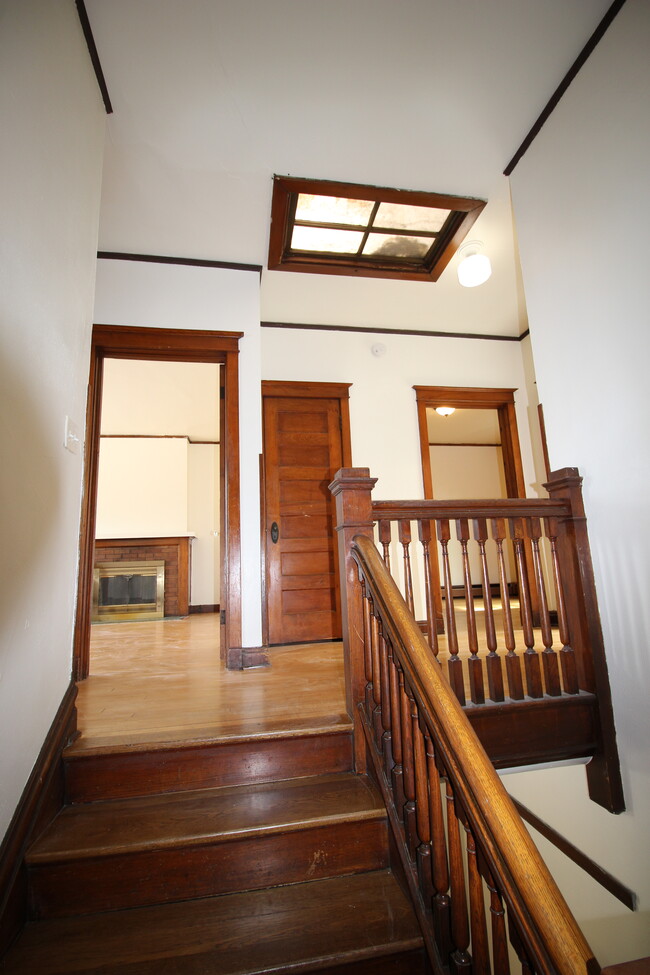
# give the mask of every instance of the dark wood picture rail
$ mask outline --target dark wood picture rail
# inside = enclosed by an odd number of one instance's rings
[[[423,931],[433,970],[507,973],[510,941],[525,972],[596,975],[601,969],[536,849],[492,765],[373,542],[372,485],[366,469],[340,470],[331,487],[337,502],[340,554],[346,570],[345,611],[349,630],[346,649],[355,659],[351,665],[355,719],[364,736],[371,765],[384,796],[399,855]],[[348,548],[345,535],[355,533]]]

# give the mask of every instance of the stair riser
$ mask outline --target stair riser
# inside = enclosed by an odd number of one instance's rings
[[[151,905],[325,878],[381,869],[388,865],[386,820],[370,819],[221,842],[212,845],[192,846],[41,865],[30,869],[30,910],[33,918],[48,918]]]
[[[67,802],[78,803],[113,798],[123,798],[198,789],[251,784],[303,776],[349,771],[352,767],[352,741],[350,732],[338,732],[330,734],[288,738],[217,743],[175,749],[99,754],[68,758],[65,763]]]
[[[431,971],[427,966],[425,952],[421,950],[402,952],[385,957],[368,959],[356,962],[348,961],[343,964],[332,967],[319,967],[310,971],[317,971],[319,975],[426,975]],[[283,975],[276,970],[273,975]],[[295,968],[291,968],[291,973],[295,973]]]

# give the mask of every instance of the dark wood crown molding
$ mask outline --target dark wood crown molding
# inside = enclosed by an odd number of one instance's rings
[[[75,0],[80,23],[82,28],[99,88],[101,93],[105,108],[107,114],[112,114],[113,110],[105,78],[95,43],[93,34],[86,9],[84,0]]]
[[[577,75],[592,53],[625,3],[625,0],[614,0],[597,27],[568,71],[558,86],[503,172],[504,176],[509,176],[532,143]]]

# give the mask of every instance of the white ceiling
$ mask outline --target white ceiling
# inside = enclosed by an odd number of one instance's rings
[[[479,289],[466,290],[457,285],[454,260],[438,283],[384,281],[264,271],[262,283],[262,318],[267,320],[380,326],[517,335],[526,325],[513,236],[508,181],[502,171],[609,6],[608,0],[195,0],[85,0],[114,111],[108,120],[100,234],[101,249],[266,265],[273,174],[321,178],[480,197],[489,202],[469,236],[482,240],[494,266],[493,278]]]

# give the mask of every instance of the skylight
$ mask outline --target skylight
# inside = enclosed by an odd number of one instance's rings
[[[269,269],[436,281],[486,204],[484,200],[352,184],[275,176],[274,181],[269,259]]]

